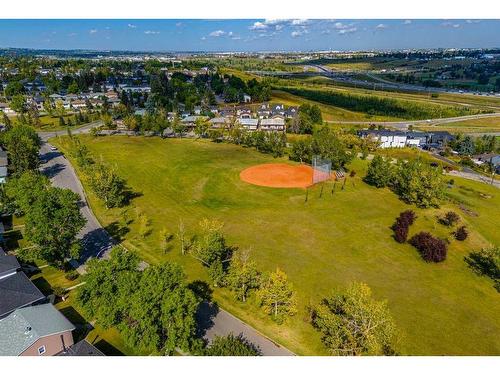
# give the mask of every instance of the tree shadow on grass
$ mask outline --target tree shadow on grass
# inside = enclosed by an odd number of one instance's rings
[[[5,246],[5,250],[15,250],[20,248],[20,245],[19,241],[23,239],[23,235],[21,231],[19,230],[13,230],[11,231],[3,234],[3,245]]]
[[[74,341],[77,342],[85,338],[90,331],[94,328],[73,306],[68,306],[59,310],[71,323],[75,325],[76,329],[73,333],[74,337]]]
[[[125,236],[130,230],[128,227],[123,225],[116,221],[111,223],[104,228],[116,241],[121,242],[122,242]]]
[[[49,282],[43,277],[39,277],[32,280],[33,284],[46,296],[47,296],[53,293],[53,289]]]
[[[124,356],[124,353],[119,350],[104,339],[98,339],[98,337],[95,337],[97,338],[93,340],[92,344],[103,353],[107,356]]]

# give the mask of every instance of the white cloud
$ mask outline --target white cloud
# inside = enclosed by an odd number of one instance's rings
[[[69,37],[73,37],[79,34],[76,33],[74,32],[68,34]]]
[[[441,23],[441,26],[445,27],[456,28],[460,28],[461,26],[461,25],[457,23],[453,23],[449,21],[444,21],[446,22]]]
[[[253,25],[249,27],[251,29],[249,30],[263,31],[267,30],[268,26],[266,23],[264,23],[257,21],[256,23],[255,21]]]
[[[217,30],[212,32],[209,34],[209,36],[214,37],[220,37],[225,35],[226,33],[225,31],[221,30]]]
[[[306,25],[310,22],[309,21],[308,19],[295,19],[293,20],[292,20],[291,24],[295,26],[302,25]]]
[[[145,33],[143,34],[154,35],[160,34],[160,31],[147,30],[143,32]]]
[[[466,20],[467,25],[468,24],[472,24],[479,23],[482,21],[477,19],[471,20],[470,19]]]
[[[174,25],[177,27],[182,27],[184,24],[182,22],[178,22]]]
[[[341,22],[335,22],[333,25],[333,29],[335,29],[336,30],[338,34],[343,35],[349,34],[358,31],[358,28],[354,26],[354,23],[345,24]],[[330,29],[326,32],[322,32],[325,33],[330,33]]]
[[[388,28],[388,25],[382,23],[378,24],[375,28],[376,30],[380,31]]]
[[[409,25],[412,24],[412,20],[406,20],[402,23],[405,25]]]
[[[130,24],[126,25],[130,28],[134,29],[138,27],[137,26],[133,24],[128,23]]]
[[[292,32],[290,35],[295,38],[309,33],[310,32],[306,29],[301,29],[293,31]]]
[[[202,35],[201,40],[206,40],[206,38],[207,37],[203,36]]]
[[[339,30],[338,33],[338,34],[343,35],[354,33],[358,30],[357,27],[350,27],[352,28],[347,28]]]
[[[98,30],[96,29],[90,29],[89,32],[90,34],[94,34],[98,32]]]

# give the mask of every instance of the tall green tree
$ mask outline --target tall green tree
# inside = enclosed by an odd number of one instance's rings
[[[101,162],[97,162],[87,168],[87,176],[91,189],[93,190],[97,197],[103,200],[106,208],[121,207],[126,201],[126,185],[125,180],[118,176],[114,170]]]
[[[41,142],[39,137],[32,127],[25,125],[17,125],[6,132],[3,137],[3,144],[7,150],[9,158],[9,167],[13,175],[19,175],[28,170],[36,170],[39,165],[39,149]]]
[[[396,339],[396,331],[395,324],[387,306],[387,302],[374,300],[371,295],[371,289],[364,283],[353,283],[343,292],[324,299],[314,310],[312,322],[315,328],[322,333],[322,341],[331,353],[335,355],[389,355],[394,354],[394,346]]]
[[[155,351],[171,355],[178,346],[187,352],[194,345],[196,330],[196,312],[198,308],[199,301],[192,291],[187,287],[185,275],[179,265],[172,263],[166,263],[161,265],[150,266],[143,272],[136,287],[136,292],[129,297],[129,307],[124,314],[124,318],[119,325],[119,329],[124,335],[125,340],[130,346],[153,352]]]
[[[106,328],[113,326],[117,328],[128,345],[141,351],[153,354],[172,354],[177,347],[187,352],[201,345],[196,338],[196,312],[200,301],[187,286],[186,277],[179,265],[170,263],[151,266],[142,271],[138,269],[139,261],[136,255],[121,248],[114,248],[108,260],[90,260],[87,267],[87,273],[84,279],[86,283],[78,290],[77,300],[85,312],[99,324]]]
[[[231,261],[225,281],[226,285],[234,292],[236,299],[245,302],[250,291],[259,287],[260,283],[260,272],[257,270],[255,262],[249,259],[249,254],[246,252],[241,252],[232,257]]]
[[[395,173],[395,169],[388,158],[384,158],[379,155],[375,155],[368,167],[366,177],[365,175],[364,181],[371,185],[375,186],[378,188],[389,186],[393,181]]]
[[[222,230],[224,224],[216,220],[212,220],[204,219],[200,224],[201,232],[198,238],[190,250],[190,254],[201,262],[208,270],[209,274],[213,281],[216,287],[222,283],[227,265],[230,259],[231,253],[231,249],[226,243]]]
[[[329,159],[332,163],[332,169],[337,170],[342,168],[354,158],[354,153],[349,150],[346,145],[337,135],[334,131],[327,127],[324,127],[314,134],[313,139],[312,146],[313,155],[317,155],[325,159]]]
[[[70,190],[51,187],[47,189],[42,190],[26,214],[25,228],[26,238],[36,246],[37,255],[51,264],[62,266],[66,258],[78,258],[80,249],[76,240],[76,236],[86,222],[79,209],[79,196]]]
[[[442,169],[438,167],[433,167],[425,163],[418,159],[411,161],[400,161],[397,166],[396,179],[394,188],[399,195],[405,202],[415,204],[419,207],[425,208],[432,207],[439,207],[440,201],[444,197],[445,185],[444,179],[442,173]]]
[[[31,171],[29,170],[24,172],[16,177],[9,179],[5,185],[5,194],[8,199],[14,203],[15,211],[16,215],[21,215],[29,211],[35,202],[50,185],[48,178],[37,171]]]
[[[232,333],[226,336],[216,336],[212,341],[208,347],[204,350],[203,355],[208,356],[258,356],[260,353],[258,349],[241,335],[235,336]]]
[[[286,316],[293,315],[297,312],[295,292],[292,285],[288,282],[286,273],[277,268],[276,271],[270,274],[267,279],[265,279],[257,293],[257,295],[261,305],[266,313],[272,315],[273,319],[280,323],[284,320]]]

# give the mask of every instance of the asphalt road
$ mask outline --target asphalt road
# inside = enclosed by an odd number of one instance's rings
[[[79,271],[83,270],[82,266],[89,257],[106,257],[114,244],[114,242],[110,235],[103,229],[95,217],[88,205],[82,185],[69,161],[58,151],[51,150],[51,146],[47,143],[47,139],[55,135],[55,133],[40,133],[43,143],[40,151],[42,172],[48,176],[54,186],[72,190],[80,196],[80,210],[87,222],[80,232],[78,236],[82,241],[83,245],[83,253],[79,262],[80,264]],[[78,131],[80,133],[88,131],[90,127],[85,127]]]
[[[84,272],[84,263],[91,257],[106,258],[115,243],[109,234],[98,222],[88,204],[82,185],[69,161],[58,151],[51,150],[51,145],[47,143],[48,139],[57,135],[66,135],[65,131],[39,134],[43,142],[40,152],[42,161],[41,171],[48,176],[54,186],[69,189],[77,193],[80,197],[80,209],[87,222],[79,235],[83,242],[83,254],[79,262],[78,272]],[[200,329],[199,335],[209,342],[217,335],[226,335],[230,333],[243,336],[257,347],[263,356],[292,356],[294,353],[268,339],[256,330],[226,311],[217,307],[216,305],[205,302],[201,304],[197,317]],[[100,125],[95,123],[73,131],[73,134],[86,133],[94,126]]]

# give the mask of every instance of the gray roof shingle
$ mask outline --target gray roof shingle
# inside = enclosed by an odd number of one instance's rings
[[[56,334],[74,330],[75,328],[52,304],[48,303],[39,305],[26,307],[18,309],[8,316],[0,320],[0,356],[16,356],[22,353],[40,338],[50,336]]]
[[[0,317],[2,317],[21,307],[29,305],[42,300],[42,299],[46,298],[29,279],[23,272],[17,272],[16,274],[0,279]]]
[[[76,343],[70,347],[65,351],[57,355],[61,356],[105,356],[101,351],[84,339]]]

